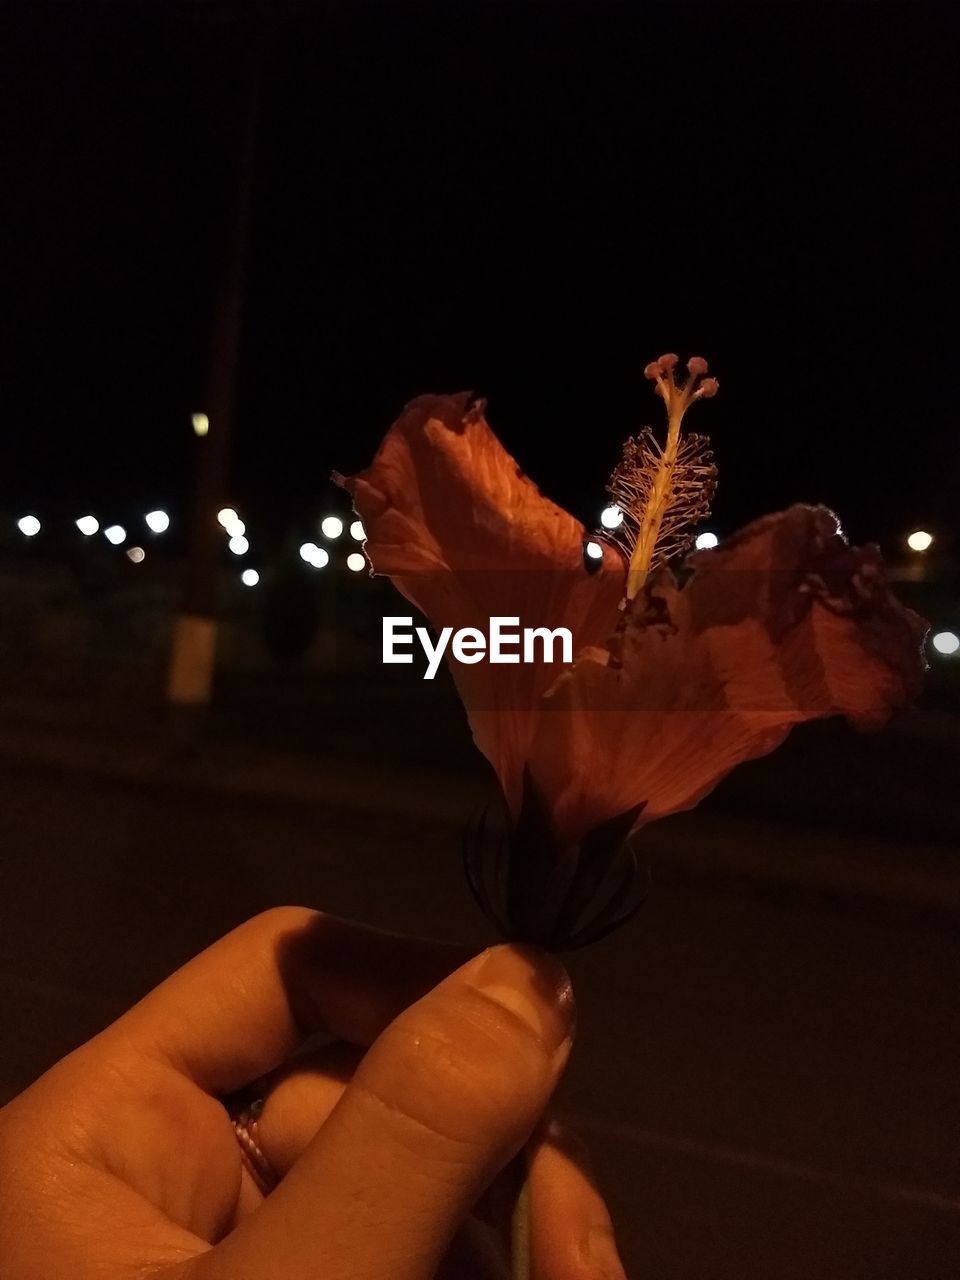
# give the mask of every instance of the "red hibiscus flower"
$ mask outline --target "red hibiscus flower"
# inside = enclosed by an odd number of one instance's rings
[[[494,840],[495,858],[480,857],[486,834],[467,859],[472,884],[480,902],[507,935],[558,947],[579,945],[607,932],[636,908],[629,895],[635,864],[624,841],[641,824],[693,806],[739,763],[768,753],[800,722],[840,714],[859,727],[876,727],[916,696],[922,680],[924,621],[896,601],[886,585],[878,549],[849,547],[832,512],[800,504],[756,521],[714,549],[695,553],[673,571],[708,506],[714,479],[707,441],[682,432],[683,415],[695,401],[717,392],[703,360],[691,359],[685,382],[675,380],[676,356],[665,356],[645,370],[666,405],[668,421],[663,445],[649,429],[627,443],[609,488],[623,521],[611,534],[596,535],[543,496],[500,444],[469,395],[417,398],[390,428],[369,470],[344,480],[366,532],[365,550],[376,573],[386,574],[436,629],[474,627],[486,632],[492,616],[518,618],[521,627],[571,630],[573,663],[450,664],[477,744],[497,773],[510,817],[510,833]]]

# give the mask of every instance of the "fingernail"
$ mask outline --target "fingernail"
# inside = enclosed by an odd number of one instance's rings
[[[464,977],[469,984],[522,1020],[551,1056],[572,1038],[575,1014],[573,995],[569,977],[561,963],[552,955],[535,947],[507,944],[490,948],[466,967]]]

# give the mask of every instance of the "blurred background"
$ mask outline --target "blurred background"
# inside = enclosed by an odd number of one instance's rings
[[[948,6],[779,2],[762,6],[539,3],[142,3],[9,6],[0,15],[2,290],[0,294],[0,985],[7,1010],[0,1083],[4,1100],[218,934],[263,907],[294,900],[393,929],[487,945],[493,938],[461,875],[460,833],[491,787],[448,676],[380,665],[380,618],[399,602],[388,583],[369,576],[356,517],[329,474],[367,466],[385,429],[413,395],[470,389],[487,398],[491,425],[542,490],[596,530],[622,440],[658,416],[641,368],[664,350],[706,355],[722,389],[696,426],[711,433],[721,480],[700,546],[795,500],[827,503],[853,541],[880,543],[899,597],[930,619],[928,686],[917,709],[874,737],[831,723],[799,729],[776,755],[739,769],[699,808],[644,831],[652,894],[628,928],[568,961],[580,1002],[579,1042],[559,1102],[592,1144],[631,1275],[681,1280],[946,1280],[960,1268],[960,1096],[956,1068],[960,974],[960,439],[956,404],[957,18]]]

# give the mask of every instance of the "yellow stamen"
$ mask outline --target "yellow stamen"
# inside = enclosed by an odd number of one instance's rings
[[[643,586],[650,571],[664,515],[669,505],[673,489],[673,479],[680,439],[680,427],[688,402],[687,391],[694,379],[689,379],[682,393],[678,393],[676,388],[658,376],[656,380],[658,389],[668,408],[668,425],[667,436],[657,473],[653,480],[649,500],[641,519],[636,543],[631,556],[627,577],[626,599],[632,600]]]
[[[692,526],[707,515],[717,475],[710,459],[709,442],[702,436],[683,436],[681,426],[685,412],[695,400],[716,394],[716,379],[702,377],[707,371],[706,361],[695,357],[688,362],[689,376],[681,386],[674,381],[673,369],[678,360],[672,354],[648,365],[644,374],[654,382],[667,410],[667,435],[662,447],[648,428],[625,444],[623,460],[615,472],[607,489],[623,513],[623,521],[613,536],[629,557],[626,587],[626,602],[634,600],[655,567],[683,553],[690,546]]]

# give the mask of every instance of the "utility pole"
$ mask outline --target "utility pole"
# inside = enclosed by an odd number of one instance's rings
[[[251,232],[260,100],[259,50],[255,25],[251,42],[251,74],[244,118],[234,145],[222,239],[223,250],[213,316],[203,412],[194,416],[195,476],[182,604],[174,625],[166,693],[170,727],[176,743],[194,746],[203,728],[212,695],[218,636],[218,576],[222,532],[216,518],[224,500],[235,411],[237,366],[242,330],[246,270]]]

